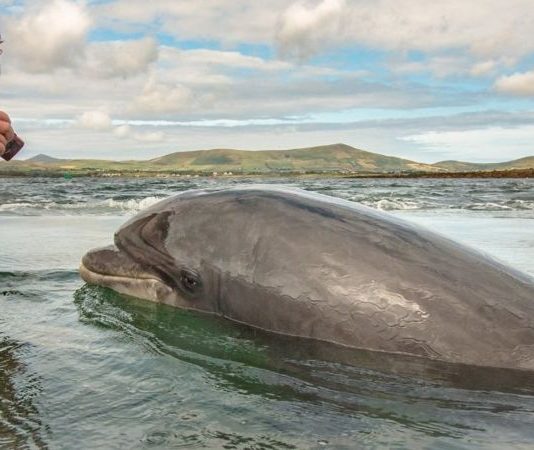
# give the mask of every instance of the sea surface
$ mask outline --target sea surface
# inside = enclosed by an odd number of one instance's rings
[[[227,449],[343,449],[376,448],[437,449],[488,448],[495,449],[534,448],[534,391],[526,387],[489,386],[475,377],[466,383],[390,373],[365,364],[347,365],[325,361],[297,341],[280,343],[275,337],[258,334],[225,321],[122,296],[106,289],[84,285],[76,272],[82,255],[92,247],[110,244],[116,228],[138,211],[182,190],[264,183],[292,186],[358,202],[414,221],[481,251],[534,276],[534,180],[450,180],[285,178],[218,178],[88,179],[0,178],[0,449],[106,449],[222,448]]]

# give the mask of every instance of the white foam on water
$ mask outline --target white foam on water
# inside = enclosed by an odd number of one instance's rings
[[[18,209],[25,208],[30,208],[34,206],[34,204],[26,202],[23,202],[19,203],[7,203],[0,205],[0,212],[9,211],[17,211]]]
[[[130,213],[134,213],[153,205],[166,197],[149,196],[144,198],[121,200],[108,199],[95,201],[67,203],[49,202],[40,202],[36,203],[24,202],[19,202],[7,203],[0,205],[0,214],[13,215],[30,215],[53,214],[102,214],[122,212]]]
[[[376,200],[372,201],[364,200],[361,203],[367,206],[377,209],[386,211],[395,210],[411,210],[422,209],[429,206],[427,204],[420,202],[415,201],[386,198],[384,199]]]
[[[532,200],[524,200],[516,199],[509,202],[509,206],[513,209],[520,210],[534,210],[534,201]]]
[[[129,211],[136,212],[151,206],[163,199],[163,197],[150,196],[145,198],[140,199],[136,199],[120,200],[109,199],[104,202],[103,201],[104,205],[114,210],[118,209],[124,211]]]
[[[465,209],[485,211],[494,211],[507,210],[511,210],[516,209],[501,203],[491,202],[482,202],[480,203],[473,203],[465,206]]]

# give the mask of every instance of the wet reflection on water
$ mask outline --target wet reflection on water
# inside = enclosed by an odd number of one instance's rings
[[[38,411],[33,403],[34,399],[40,392],[40,381],[38,376],[30,371],[23,362],[25,345],[14,341],[0,334],[0,448],[47,448],[44,443],[43,436],[45,430],[40,420]]]

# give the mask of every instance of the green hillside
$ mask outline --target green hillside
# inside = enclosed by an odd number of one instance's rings
[[[177,152],[146,162],[157,167],[174,168],[187,168],[192,170],[209,171],[277,172],[319,171],[378,172],[401,171],[435,171],[440,169],[432,166],[394,157],[386,156],[354,148],[343,143],[324,146],[286,150],[249,151],[226,149],[215,149],[203,151],[183,152]]]
[[[443,161],[433,164],[436,167],[444,169],[454,172],[464,171],[497,170],[529,169],[534,168],[534,156],[530,156],[515,160],[498,163],[473,163],[458,161]]]

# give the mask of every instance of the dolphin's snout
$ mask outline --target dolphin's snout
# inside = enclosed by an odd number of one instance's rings
[[[139,278],[146,273],[146,270],[124,253],[119,250],[115,245],[92,249],[83,256],[82,261],[82,265],[88,270],[101,275],[122,277]]]
[[[82,265],[88,269],[97,273],[106,273],[103,266],[103,262],[106,261],[105,253],[112,253],[115,247],[112,245],[106,247],[91,249],[83,256],[82,261]]]

